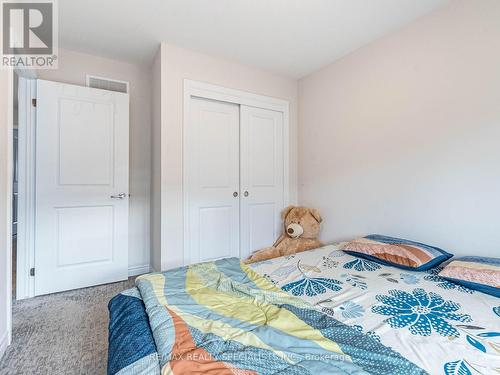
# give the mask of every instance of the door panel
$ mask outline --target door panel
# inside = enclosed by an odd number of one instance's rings
[[[280,227],[276,228],[276,217],[280,215],[280,209],[276,207],[276,203],[253,203],[248,205],[247,209],[242,209],[242,214],[247,212],[248,216],[248,220],[247,222],[248,228],[242,227],[244,232],[248,233],[247,241],[249,242],[246,248],[247,252],[271,246],[275,241],[279,233]]]
[[[264,247],[271,246],[279,235],[281,230],[281,222],[280,213],[284,205],[284,168],[283,145],[283,113],[251,107],[241,106],[241,194],[241,257],[246,257],[253,251]]]
[[[111,185],[113,181],[114,167],[113,162],[114,134],[113,103],[85,102],[80,100],[60,98],[59,129],[59,153],[58,157],[59,167],[59,185]]]
[[[233,195],[239,191],[239,105],[196,98],[191,98],[189,124],[185,130],[185,158],[187,178],[187,219],[188,227],[185,234],[186,248],[185,260],[187,264],[231,256],[239,256],[239,197]]]
[[[114,210],[112,206],[101,206],[99,207],[68,207],[55,209],[57,217],[56,228],[56,236],[57,266],[61,268],[93,263],[95,265],[99,263],[108,263],[112,261],[113,255],[112,251],[113,247],[113,228]],[[86,231],[81,231],[81,227],[88,228]],[[87,235],[92,232],[91,236]]]
[[[248,143],[248,146],[242,148],[242,154],[247,153],[247,160],[241,161],[248,164],[248,171],[244,170],[243,175],[248,174],[245,179],[248,183],[248,187],[257,188],[272,188],[276,186],[276,165],[280,156],[281,155],[277,155],[276,144],[277,141],[276,136],[280,129],[276,129],[277,125],[274,118],[255,115],[256,110],[255,108],[251,114],[246,114],[246,118],[249,123],[241,143]],[[275,115],[272,111],[270,114]]]
[[[229,233],[234,230],[234,226],[232,222],[234,218],[232,206],[204,207],[199,209],[200,234],[199,238],[204,243],[199,247],[203,250],[200,254],[200,261],[204,261],[214,259],[225,257],[230,257],[233,252],[231,237]],[[221,235],[222,232],[226,235]]]
[[[129,99],[127,94],[113,92],[78,86],[38,80],[37,87],[36,174],[35,295],[44,294],[122,280],[128,278],[128,231],[129,109]],[[110,197],[123,192],[122,200]]]

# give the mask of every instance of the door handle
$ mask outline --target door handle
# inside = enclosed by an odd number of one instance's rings
[[[238,192],[233,192],[233,197],[236,197],[234,198],[238,197]]]
[[[117,195],[111,195],[110,198],[115,199],[125,199],[127,195],[126,193],[121,193]]]
[[[244,194],[245,197],[248,197],[249,196],[249,192],[247,191],[245,191]]]

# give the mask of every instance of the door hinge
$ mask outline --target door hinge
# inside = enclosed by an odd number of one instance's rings
[[[30,276],[35,276],[35,268],[31,268],[30,271]]]
[[[32,100],[32,105],[33,107],[37,107],[37,100],[38,99],[34,98]]]

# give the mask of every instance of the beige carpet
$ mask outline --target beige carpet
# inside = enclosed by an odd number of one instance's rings
[[[107,334],[108,316],[107,303],[115,295],[133,285],[133,278],[128,281],[33,298],[28,300],[13,302],[13,342],[0,362],[0,374],[26,374],[33,375],[38,374],[63,375],[70,374],[105,374],[107,362]]]

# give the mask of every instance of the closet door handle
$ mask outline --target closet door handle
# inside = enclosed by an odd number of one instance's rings
[[[238,192],[233,192],[233,197],[236,197],[234,198],[238,197]]]
[[[245,197],[248,197],[249,196],[249,192],[247,191],[245,191],[244,194]]]

